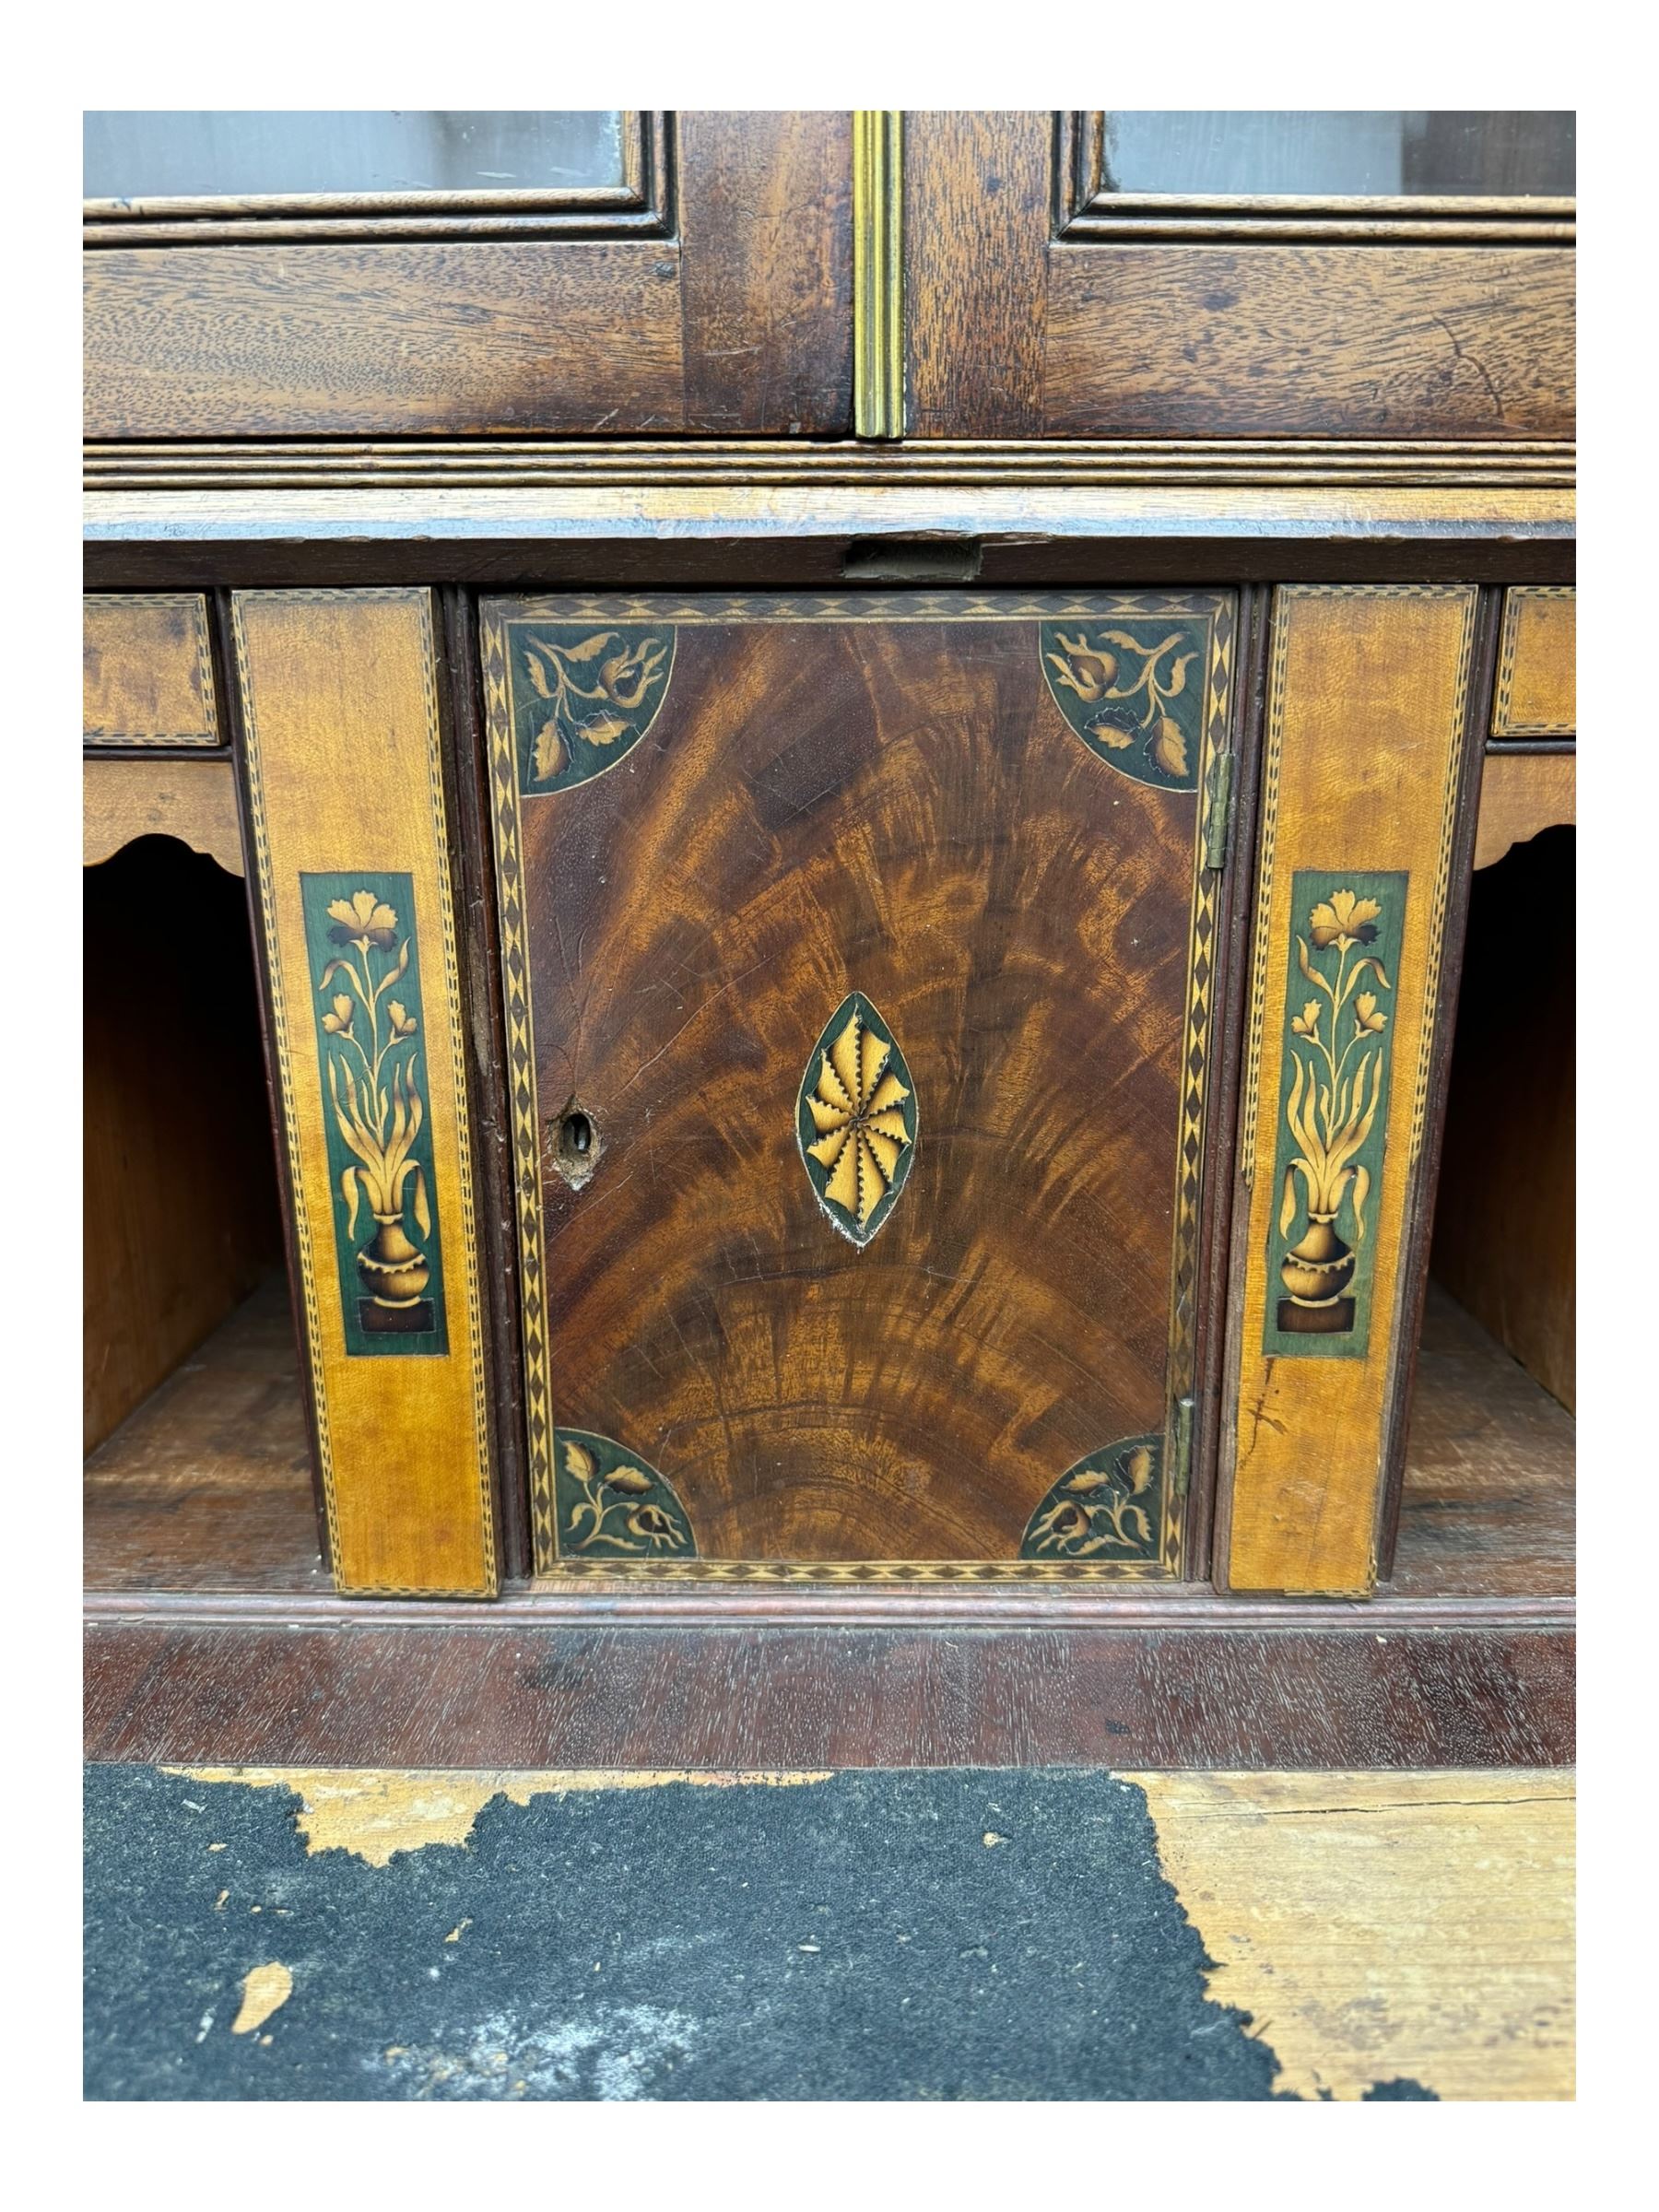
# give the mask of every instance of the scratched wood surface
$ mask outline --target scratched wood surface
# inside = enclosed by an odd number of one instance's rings
[[[1436,1042],[1444,1051],[1441,999],[1453,844],[1465,780],[1477,594],[1453,587],[1392,591],[1288,586],[1275,596],[1248,1034],[1238,1156],[1229,1402],[1218,1482],[1219,1556],[1231,1588],[1365,1594],[1374,1583],[1386,1427],[1403,1356],[1399,1317],[1426,1235],[1418,1186]],[[1338,1159],[1346,1102],[1315,1136],[1294,1122],[1295,1086],[1320,1061],[1300,1032],[1325,1021],[1333,1053],[1340,1018],[1346,1056],[1357,1036],[1371,1069],[1377,1147],[1360,1161],[1371,1183],[1289,1182],[1292,1159]],[[1310,1193],[1328,1188],[1338,1253],[1349,1252],[1346,1320],[1324,1333],[1284,1334],[1298,1278],[1291,1224],[1312,1219]],[[1338,963],[1356,958],[1374,987],[1338,1005],[1319,966],[1322,940]],[[1349,900],[1357,935],[1342,935],[1332,899]],[[1344,870],[1375,898],[1341,890]]]
[[[917,438],[1132,436],[1571,437],[1573,418],[1573,255],[1564,248],[1485,246],[1477,251],[1426,244],[1110,244],[1055,238],[1054,117],[1046,112],[910,112],[904,125],[910,428]]]
[[[95,866],[140,837],[161,836],[174,839],[214,860],[223,870],[239,877],[244,872],[240,812],[233,766],[226,755],[155,759],[105,759],[88,755],[83,762],[83,864]]]
[[[305,1419],[286,1283],[276,1276],[225,1323],[172,1379],[115,1433],[87,1465],[84,1572],[88,1590],[314,1593],[321,1589]],[[1431,1288],[1417,1378],[1394,1593],[1410,1598],[1569,1597],[1574,1589],[1572,1521],[1574,1422],[1453,1300]]]
[[[1524,1769],[1510,1772],[1135,1773],[1156,1823],[1159,1860],[1211,1956],[1206,1994],[1252,2015],[1251,2033],[1268,2042],[1282,2064],[1279,2089],[1307,2098],[1359,2099],[1376,2080],[1410,2078],[1446,2100],[1571,2099],[1574,2082],[1574,1781],[1569,1773]]]
[[[102,1760],[363,1766],[818,1768],[841,1766],[1087,1764],[1187,1767],[1488,1766],[1562,1764],[1572,1758],[1573,1633],[1559,1630],[1443,1630],[1387,1634],[1315,1630],[1016,1630],[553,1628],[241,1625],[108,1619],[86,1627],[86,1757]]]
[[[577,436],[733,430],[835,436],[850,425],[850,116],[813,112],[683,117],[677,176],[677,236],[159,246],[99,249],[85,254],[85,432],[90,439],[555,431]]]
[[[619,765],[572,786],[523,796],[523,866],[536,1077],[551,1410],[557,1426],[613,1439],[677,1485],[703,1560],[1012,1561],[1043,1494],[1082,1457],[1165,1427],[1197,792],[1137,782],[1098,757],[1065,720],[1043,679],[1038,619],[952,618],[947,595],[934,618],[765,618],[766,603],[678,626],[660,708]],[[828,1218],[794,1143],[796,1095],[826,1026],[854,991],[879,1011],[907,1066],[918,1125],[909,1174],[874,1241],[860,1249]],[[556,1157],[560,1118],[573,1109],[592,1123],[592,1172],[571,1178]],[[508,601],[513,652],[536,625]],[[1148,637],[1180,628],[1147,602]]]
[[[205,600],[199,594],[87,594],[83,599],[83,739],[87,745],[214,747],[221,742]]]

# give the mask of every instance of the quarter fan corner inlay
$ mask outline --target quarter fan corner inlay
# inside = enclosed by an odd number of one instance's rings
[[[803,1159],[818,1202],[834,1226],[859,1246],[868,1243],[887,1219],[909,1176],[916,1146],[917,1116],[913,1083],[903,1055],[885,1021],[864,994],[854,992],[846,998],[817,1041],[802,1080],[797,1105],[797,1134]]]

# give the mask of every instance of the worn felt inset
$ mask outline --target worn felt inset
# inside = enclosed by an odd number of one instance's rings
[[[1162,1871],[1145,1790],[1103,1771],[912,1771],[765,1778],[533,1777],[513,1797],[451,1777],[394,1777],[353,1823],[297,1812],[305,1792],[107,1765],[88,1769],[87,2095],[97,2100],[1265,2100],[1277,2093],[1278,2061],[1241,2012],[1206,1998],[1205,1945]],[[1371,2094],[1424,2096],[1418,2084],[1391,2078]]]

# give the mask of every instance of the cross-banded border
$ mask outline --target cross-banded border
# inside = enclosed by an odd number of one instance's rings
[[[562,1582],[572,1578],[823,1584],[1170,1579],[1180,1572],[1187,1504],[1174,1487],[1176,1409],[1195,1390],[1195,1309],[1219,880],[1205,865],[1206,803],[1218,757],[1227,749],[1230,729],[1237,601],[1233,593],[1030,594],[942,593],[788,595],[753,599],[715,594],[488,599],[480,606],[481,654],[490,769],[519,1256],[528,1476],[535,1571]],[[507,657],[508,618],[692,626],[755,622],[923,623],[1147,618],[1164,615],[1206,618],[1209,625],[1208,688],[1196,792],[1170,795],[1194,803],[1194,852],[1171,1266],[1162,1518],[1156,1560],[794,1561],[709,1559],[627,1562],[563,1560],[559,1558],[555,1498],[553,1390],[522,820]]]

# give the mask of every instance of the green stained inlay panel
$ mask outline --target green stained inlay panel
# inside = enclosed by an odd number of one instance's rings
[[[834,1227],[857,1245],[866,1245],[881,1229],[907,1182],[914,1157],[918,1126],[914,1085],[902,1053],[878,1011],[856,991],[845,999],[818,1040],[804,1073],[797,1099],[797,1135],[803,1161],[820,1206]]]
[[[1163,1515],[1163,1439],[1150,1434],[1114,1442],[1076,1463],[1046,1493],[1027,1524],[1018,1557],[1029,1559],[1156,1560]]]
[[[1069,725],[1097,757],[1136,782],[1162,789],[1191,791],[1198,780],[1206,709],[1211,618],[1173,616],[1104,621],[1082,618],[1041,625],[1040,659],[1049,691]]]
[[[1293,879],[1293,920],[1286,965],[1285,1041],[1275,1168],[1278,1202],[1265,1256],[1268,1277],[1264,1348],[1270,1355],[1295,1358],[1364,1358],[1369,1348],[1376,1214],[1385,1160],[1394,1012],[1408,878],[1403,872],[1297,870]]]
[[[336,1264],[347,1353],[356,1356],[444,1355],[448,1348],[428,1088],[425,1077],[426,1040],[410,874],[354,872],[300,875],[322,1078],[324,1122],[328,1146]]]
[[[675,653],[676,629],[663,625],[566,624],[509,619],[504,624],[510,700],[521,794],[544,796],[592,780],[623,759],[649,729],[667,696]]]
[[[559,1556],[566,1559],[642,1560],[663,1558],[696,1559],[698,1549],[688,1516],[669,1479],[613,1439],[592,1432],[559,1428],[554,1432]]]

